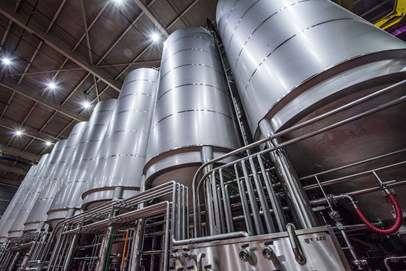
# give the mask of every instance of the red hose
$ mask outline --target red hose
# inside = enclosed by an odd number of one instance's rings
[[[393,226],[388,229],[381,229],[374,226],[367,220],[359,208],[355,208],[355,210],[361,219],[369,228],[378,233],[385,234],[391,234],[395,232],[399,229],[402,224],[402,212],[401,208],[399,204],[393,195],[393,194],[388,193],[388,196],[392,203],[395,209],[396,219],[396,220]]]

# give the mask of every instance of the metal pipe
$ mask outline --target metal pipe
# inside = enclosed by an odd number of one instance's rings
[[[278,199],[277,200],[276,195],[272,185],[271,180],[266,172],[262,159],[260,155],[257,155],[258,162],[260,166],[262,175],[263,178],[267,189],[271,204],[274,211],[274,213],[279,230],[280,231],[284,231],[286,223],[285,224],[284,214],[280,207]]]
[[[72,242],[71,242],[67,256],[65,260],[65,264],[63,268],[64,271],[69,271],[70,269],[71,264],[73,256],[74,256],[75,251],[78,241],[79,237],[78,235],[74,235],[73,238]]]
[[[389,262],[393,261],[402,260],[406,260],[406,256],[391,256],[386,258],[385,257],[384,262],[385,266],[388,271],[392,271],[392,270],[389,265]]]
[[[8,270],[14,270],[20,256],[21,252],[19,250],[14,257],[12,262],[11,263],[11,264]]]
[[[366,111],[343,120],[314,131],[309,133],[287,141],[282,143],[275,147],[258,152],[257,155],[265,154],[266,153],[277,150],[289,145],[311,137],[325,132],[356,120],[375,113],[379,112],[383,110],[404,102],[406,100],[406,96],[402,96],[391,101]],[[193,191],[194,203],[198,202],[197,198],[199,197],[196,191],[199,184],[210,172],[206,173],[196,185],[198,175],[203,168],[209,164],[212,164],[218,160],[222,160],[230,156],[237,154],[242,150],[246,147],[244,147],[212,160],[210,162],[203,165],[198,169],[194,177],[192,185]],[[248,158],[242,158],[234,161],[226,165],[215,168],[217,169],[227,167],[235,164],[247,159]],[[263,143],[269,140],[277,137],[279,133],[277,133],[263,141],[261,140],[256,142],[255,144],[260,144],[259,142]],[[198,210],[194,205],[194,216],[196,217]]]
[[[263,187],[259,180],[255,166],[254,161],[252,157],[250,157],[249,160],[252,174],[253,174],[254,181],[257,191],[258,196],[262,209],[264,213],[265,222],[268,232],[268,233],[272,233],[276,231],[272,216],[271,215],[269,211],[269,207],[262,188]]]
[[[246,226],[249,236],[254,235],[254,231],[251,219],[250,214],[248,207],[248,204],[246,199],[244,185],[243,187],[242,181],[240,181],[237,165],[235,163],[234,168],[236,177],[239,191],[241,199],[242,206],[245,219]]]
[[[209,242],[217,241],[222,240],[235,238],[248,237],[248,233],[239,231],[241,232],[239,232],[227,233],[218,235],[208,236],[195,238],[182,240],[172,240],[173,245],[176,246],[186,245],[198,243]]]
[[[222,169],[219,170],[220,183],[223,200],[225,215],[227,228],[227,232],[229,233],[234,231],[234,227],[232,219],[232,213],[229,198],[227,187],[227,186],[224,185],[224,180],[222,172]]]
[[[256,198],[254,192],[251,181],[249,180],[248,173],[245,163],[245,161],[241,161],[241,164],[243,172],[245,182],[247,189],[248,195],[250,202],[251,210],[253,215],[254,225],[256,230],[256,234],[261,235],[259,234],[264,234],[264,232],[258,209],[256,202]]]

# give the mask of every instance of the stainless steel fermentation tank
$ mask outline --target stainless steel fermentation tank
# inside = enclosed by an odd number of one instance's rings
[[[31,187],[31,178],[34,173],[36,166],[32,166],[28,172],[12,200],[9,204],[0,221],[0,243],[4,243],[7,239],[8,232],[12,225],[18,213],[22,206],[23,202],[26,198]]]
[[[256,139],[269,135],[338,107],[405,78],[405,68],[406,44],[355,15],[328,0],[314,0],[306,1],[292,0],[282,1],[258,0],[220,0],[217,9],[217,23],[220,34],[252,132]],[[406,148],[406,130],[405,103],[339,127],[291,146],[287,150],[293,164],[299,176],[304,176],[353,163]],[[405,93],[404,87],[344,112],[286,135],[280,141],[286,141],[358,113],[378,106]],[[356,198],[369,219],[384,220],[393,219],[390,208],[380,191]],[[345,193],[367,187],[379,186],[378,181],[371,174],[363,178],[326,187],[326,193]],[[339,171],[329,175],[330,178],[387,165],[405,158],[404,152],[377,161]],[[401,169],[380,175],[384,181],[401,178]],[[398,187],[395,192],[403,196],[406,192],[405,187]],[[406,205],[406,197],[397,197],[402,207]],[[309,179],[305,183],[314,183],[315,179]]]
[[[96,159],[96,166],[94,167],[92,179],[87,183],[87,187],[82,197],[85,206],[92,205],[115,198],[127,198],[135,195],[140,191],[142,171],[145,164],[145,160],[146,152],[156,98],[159,71],[152,69],[143,68],[134,70],[128,74],[124,82],[114,110],[113,114]]]
[[[155,186],[169,180],[175,180],[184,184],[190,184],[197,169],[203,162],[240,147],[240,139],[235,124],[228,95],[228,88],[225,78],[215,42],[211,34],[203,28],[190,27],[178,30],[171,34],[165,43],[161,63],[159,89],[147,152],[147,162],[144,169],[146,177],[146,186]]]
[[[48,207],[49,207],[48,203],[52,200],[53,196],[51,193],[54,191],[56,184],[53,179],[57,165],[61,160],[62,155],[63,151],[67,144],[67,140],[59,140],[55,145],[53,150],[48,157],[43,173],[37,178],[46,185],[44,187],[40,194],[37,198],[30,214],[25,222],[25,226],[24,230],[29,231],[36,231],[38,228],[40,223],[44,221],[44,216]]]
[[[67,144],[62,154],[63,158],[60,163],[60,169],[61,171],[56,178],[58,183],[57,191],[50,205],[49,210],[47,208],[47,221],[52,221],[62,219],[66,217],[68,210],[67,206],[64,206],[62,199],[65,199],[66,194],[65,194],[69,186],[74,184],[65,178],[68,175],[73,156],[76,150],[78,145],[81,141],[83,135],[87,125],[87,122],[80,122],[74,126],[69,136]]]
[[[76,151],[73,156],[72,161],[67,172],[65,180],[67,185],[58,196],[58,200],[55,204],[53,208],[58,209],[63,208],[64,210],[71,209],[71,213],[77,212],[82,207],[82,200],[81,196],[85,189],[87,184],[91,179],[96,157],[101,145],[114,109],[116,105],[116,100],[114,99],[100,101],[95,107],[91,116],[87,124],[84,132]]]
[[[20,236],[24,228],[24,224],[30,213],[39,195],[45,187],[46,183],[44,181],[41,176],[46,168],[46,164],[49,154],[46,154],[42,156],[31,177],[32,186],[20,210],[9,231],[9,238],[17,237]]]

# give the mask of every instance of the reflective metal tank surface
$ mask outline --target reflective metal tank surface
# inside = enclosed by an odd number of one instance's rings
[[[372,25],[354,14],[327,0],[313,0],[309,1],[289,0],[285,1],[253,0],[240,1],[232,0],[220,0],[217,7],[217,22],[220,33],[236,82],[242,102],[248,118],[252,133],[258,135],[258,124],[263,118],[270,119],[285,105],[305,90],[348,69],[382,60],[400,59],[405,56],[405,43]],[[276,130],[283,125],[298,113],[297,109],[289,113],[272,120]],[[313,103],[333,94],[330,89],[326,89],[321,93],[315,95]],[[301,111],[309,105],[301,103]],[[380,71],[384,74],[397,71]],[[365,77],[358,80],[365,80],[369,78]],[[369,71],[362,76],[368,76]],[[343,86],[349,82],[342,82]],[[398,63],[389,63],[394,65]]]
[[[45,187],[46,183],[39,177],[43,172],[45,168],[46,162],[49,155],[50,154],[46,154],[42,156],[31,177],[32,187],[29,192],[26,199],[21,208],[9,231],[9,238],[20,236],[21,232],[24,228],[24,224],[30,213],[31,212],[36,200],[41,192]]]
[[[159,71],[152,69],[143,68],[134,70],[128,74],[125,80],[119,96],[111,120],[97,156],[93,175],[91,180],[87,185],[86,191],[83,195],[84,206],[90,205],[95,203],[112,199],[114,194],[115,189],[119,189],[117,197],[123,198],[127,198],[137,194],[140,189],[142,176],[151,124],[156,97]]]
[[[196,169],[202,162],[201,150],[202,146],[211,146],[215,157],[240,147],[240,141],[233,117],[228,94],[228,88],[213,37],[203,28],[190,27],[178,30],[171,34],[165,43],[162,57],[159,88],[155,112],[153,118],[147,153],[147,163],[144,169],[147,186],[154,185],[170,180],[176,180],[182,183],[190,182]]]
[[[9,204],[0,221],[0,243],[6,242],[7,238],[8,232],[14,221],[14,220],[22,206],[22,203],[26,198],[31,187],[31,177],[35,170],[36,170],[36,166],[32,166],[27,173],[24,179],[12,200]]]
[[[81,141],[82,137],[87,126],[87,122],[80,122],[74,126],[69,136],[67,144],[62,154],[63,159],[58,165],[58,171],[61,173],[54,177],[58,183],[57,191],[53,199],[48,212],[46,213],[48,214],[47,221],[65,218],[67,214],[68,208],[63,206],[63,202],[67,200],[66,197],[66,192],[73,183],[66,179],[69,171],[70,165],[72,163],[72,159],[77,147]]]
[[[43,179],[40,181],[45,183],[45,187],[41,192],[34,205],[31,212],[28,217],[25,223],[25,230],[29,231],[33,231],[37,230],[39,224],[43,221],[46,208],[48,207],[49,201],[52,196],[52,192],[56,184],[53,180],[53,174],[55,173],[55,169],[58,163],[60,162],[62,153],[67,144],[67,140],[59,140],[55,145],[53,150],[49,156],[45,165],[45,169],[39,177]]]
[[[398,39],[330,1],[324,0],[301,1],[297,0],[278,1],[262,0],[220,0],[217,7],[217,23],[227,56],[236,81],[239,94],[248,119],[252,134],[258,139],[261,135],[259,123],[270,124],[275,133],[294,124],[324,113],[405,78],[406,52],[406,44]],[[406,118],[405,113],[406,107],[404,103],[303,141],[288,148],[288,153],[299,176],[306,176],[406,148]],[[402,94],[402,91],[395,91],[338,115],[299,130],[284,137],[282,141],[292,139],[368,109],[374,108]],[[392,214],[380,206],[386,206],[386,200],[379,191],[357,199],[368,218],[379,220],[393,219]],[[339,194],[379,185],[375,178],[369,177],[327,187],[327,193]],[[331,178],[383,166],[406,158],[398,155],[377,162],[337,172]],[[402,179],[401,174],[383,175],[383,180]],[[406,205],[406,197],[399,198],[402,207]],[[396,191],[405,194],[406,189],[400,186]]]
[[[73,156],[72,161],[66,176],[65,182],[71,182],[72,184],[63,191],[64,195],[61,202],[57,204],[66,208],[80,210],[82,203],[81,195],[85,190],[87,184],[91,179],[93,169],[95,165],[95,160],[110,121],[114,109],[116,105],[116,99],[111,99],[109,100],[103,100],[96,105],[87,125],[76,151]]]

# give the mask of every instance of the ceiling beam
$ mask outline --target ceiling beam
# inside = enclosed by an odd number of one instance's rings
[[[17,129],[21,129],[23,132],[25,136],[29,136],[45,142],[50,140],[51,139],[58,141],[59,139],[53,136],[43,132],[39,132],[32,128],[25,126],[21,126],[21,124],[15,121],[9,119],[1,118],[0,119],[0,127],[3,127],[12,131],[14,131]]]
[[[1,153],[10,155],[15,157],[19,157],[30,161],[36,161],[36,162],[40,160],[40,156],[37,155],[32,153],[26,152],[24,152],[18,149],[12,147],[8,147],[2,144],[0,144],[0,151]]]
[[[160,23],[144,4],[139,0],[134,0],[135,3],[152,22],[160,31],[167,39],[169,37],[169,33],[167,31]]]
[[[0,86],[1,86],[10,90],[16,92],[41,104],[47,107],[64,115],[74,119],[78,121],[87,121],[87,119],[83,116],[82,116],[67,108],[62,106],[57,103],[50,100],[43,96],[42,96],[36,92],[21,85],[18,85],[9,80],[5,80],[1,82],[0,81]]]
[[[9,165],[0,164],[0,171],[5,171],[17,174],[24,176],[26,175],[28,171],[23,168],[13,166]]]
[[[52,48],[61,54],[68,58],[79,66],[83,68],[88,72],[93,74],[115,90],[120,91],[121,85],[113,80],[110,75],[98,68],[90,64],[87,60],[77,53],[73,52],[69,46],[55,36],[51,34],[47,34],[41,27],[32,20],[31,19],[27,26],[28,19],[27,17],[14,11],[14,9],[5,1],[0,1],[0,13],[8,18],[21,27],[26,31],[32,34],[38,38],[43,41]]]
[[[21,182],[19,181],[8,179],[0,179],[0,186],[5,186],[9,187],[18,188],[20,186]]]

